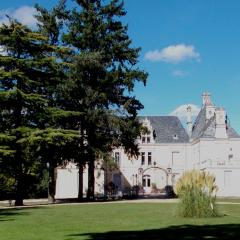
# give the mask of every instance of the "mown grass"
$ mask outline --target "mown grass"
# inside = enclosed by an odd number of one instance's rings
[[[0,240],[71,240],[90,239],[94,240],[131,239],[135,240],[174,239],[240,239],[240,205],[219,205],[220,211],[226,216],[213,218],[183,218],[176,215],[177,203],[110,203],[106,204],[90,204],[80,205],[58,206],[23,209],[0,209]]]

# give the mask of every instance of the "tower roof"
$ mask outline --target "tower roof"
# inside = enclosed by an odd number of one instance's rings
[[[197,117],[193,126],[191,138],[194,140],[198,138],[215,138],[216,122],[216,117],[215,115],[209,119],[207,121],[206,114],[206,106],[202,108]],[[227,133],[228,138],[240,138],[240,135],[231,127],[229,122],[228,122],[226,131]]]

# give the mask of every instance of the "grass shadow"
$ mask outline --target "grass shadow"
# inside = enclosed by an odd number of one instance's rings
[[[15,219],[19,216],[24,216],[22,215],[26,216],[30,215],[30,212],[26,210],[33,209],[37,209],[41,207],[29,207],[27,208],[14,208],[4,209],[0,209],[0,222],[3,221],[12,221],[17,220]]]
[[[182,240],[204,240],[208,239],[215,240],[233,240],[240,239],[240,224],[223,224],[221,225],[203,225],[199,226],[193,225],[189,225],[171,226],[166,228],[145,230],[141,231],[116,231],[101,233],[89,233],[81,234],[83,233],[68,235],[66,240],[74,240],[83,239],[84,236],[86,239],[95,240],[130,240],[128,239],[135,240],[177,240],[175,239]]]

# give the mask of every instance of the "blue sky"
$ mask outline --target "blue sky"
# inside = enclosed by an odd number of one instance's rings
[[[167,115],[183,104],[193,104],[201,107],[201,96],[202,92],[207,91],[211,93],[213,102],[217,105],[225,107],[231,122],[231,125],[240,132],[240,13],[240,1],[236,0],[180,0],[125,0],[125,8],[128,15],[122,20],[129,25],[129,34],[133,42],[133,46],[142,48],[141,54],[139,60],[139,66],[149,73],[148,83],[146,87],[138,85],[135,92],[136,96],[141,100],[146,108],[139,114],[148,115]],[[28,17],[31,11],[27,8],[22,11],[17,11],[24,6],[33,6],[35,2],[48,8],[54,5],[58,1],[52,0],[10,0],[6,1],[0,1],[0,21],[3,19],[2,14],[6,12],[23,19],[26,23],[31,25],[32,17]],[[24,10],[28,13],[24,15]]]

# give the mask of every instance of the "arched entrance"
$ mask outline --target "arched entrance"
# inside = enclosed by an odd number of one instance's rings
[[[156,166],[152,166],[145,169],[140,168],[139,171],[139,175],[140,179],[139,179],[144,191],[144,193],[148,193],[148,194],[152,193],[156,193],[165,188],[166,185],[168,185],[169,170]]]

